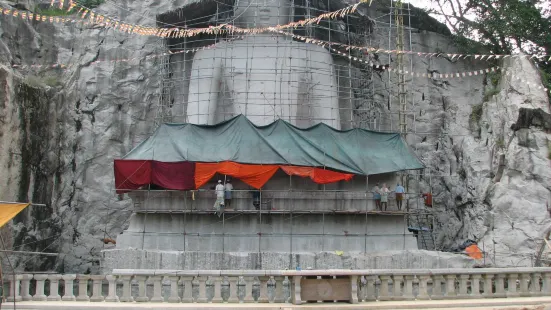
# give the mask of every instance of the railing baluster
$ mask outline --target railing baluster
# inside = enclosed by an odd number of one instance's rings
[[[153,282],[154,291],[153,293],[153,297],[151,298],[151,302],[164,302],[164,299],[162,295],[162,281],[163,277],[158,275],[155,276],[151,276],[150,275],[149,280]]]
[[[369,275],[367,276],[366,277],[366,287],[365,289],[366,293],[365,297],[365,301],[373,301],[377,300],[376,292],[375,287],[376,281],[378,280],[378,276],[376,275]]]
[[[131,281],[133,277],[132,275],[123,275],[119,277],[123,284],[123,289],[122,296],[120,299],[121,302],[133,302],[134,300],[132,296],[131,289]]]
[[[214,283],[214,294],[212,300],[209,302],[214,303],[219,303],[223,302],[222,296],[221,293],[221,286],[223,278],[220,276],[211,276],[210,278]]]
[[[504,286],[505,282],[506,274],[501,273],[495,275],[495,282],[494,280],[496,291],[493,297],[496,298],[503,298],[507,297],[506,295]]]
[[[117,284],[116,279],[117,281],[117,276],[111,275],[107,275],[106,278],[108,282],[108,295],[105,299],[106,302],[119,302],[119,298],[116,293],[116,288]]]
[[[199,295],[197,299],[197,302],[200,303],[205,303],[208,301],[206,293],[206,280],[207,280],[206,276],[198,276],[197,279],[199,283]]]
[[[349,301],[350,303],[354,304],[358,303],[358,293],[357,289],[358,277],[357,275],[350,275],[350,282],[351,288],[350,292]]]
[[[512,273],[513,274],[508,274],[508,287],[507,294],[506,292],[507,297],[519,297],[520,295],[517,291],[517,284],[518,274]]]
[[[94,275],[96,276],[91,276],[92,282],[92,290],[93,288],[92,295],[89,301],[96,302],[100,302],[104,301],[104,298],[102,294],[102,287],[104,276],[102,275]]]
[[[138,282],[138,297],[136,298],[136,302],[147,302],[150,300],[149,299],[146,294],[146,284],[147,276],[143,275],[137,275],[134,277]]]
[[[20,283],[23,277],[20,275],[16,275],[14,276],[10,276],[8,277],[10,284],[9,291],[9,295],[7,299],[8,302],[18,301],[22,301],[22,297],[20,294]]]
[[[542,274],[543,279],[543,283],[542,296],[549,296],[551,293],[551,272],[546,272]],[[25,300],[24,298],[23,296],[23,300]]]
[[[446,282],[446,292],[445,297],[448,299],[452,299],[456,298],[457,294],[455,290],[457,289],[455,287],[456,275],[452,274],[453,275],[447,275],[445,276]]]
[[[61,299],[64,301],[76,301],[76,297],[74,295],[73,283],[76,278],[76,274],[66,274],[61,276],[64,282],[64,294]]]
[[[30,301],[32,300],[32,296],[30,293],[30,282],[33,278],[33,274],[23,274],[21,280],[21,293],[22,301]]]
[[[422,300],[426,300],[430,299],[429,295],[428,294],[428,282],[430,279],[431,278],[430,275],[421,275],[417,278],[419,278],[419,292],[417,298],[417,299]]]
[[[366,281],[364,276],[359,276],[358,281],[358,301],[361,302],[365,301],[366,295]]]
[[[59,294],[59,279],[61,279],[61,275],[57,274],[51,274],[53,275],[48,275],[48,278],[50,282],[50,293],[48,297],[47,298],[48,301],[59,301],[61,300],[61,296]]]
[[[265,276],[258,276],[260,288],[260,294],[257,302],[260,303],[266,303],[269,301],[267,287],[269,279],[269,277]]]
[[[460,275],[459,276],[459,294],[456,296],[459,298],[469,298],[470,296],[468,293],[468,283],[470,276],[469,274],[462,274]]]
[[[288,276],[285,276],[283,282],[282,281],[283,287],[283,291],[285,303],[291,303],[291,281],[290,281]]]
[[[36,280],[36,284],[35,295],[33,296],[33,300],[36,301],[46,301],[47,299],[46,295],[44,293],[44,289],[45,281],[48,277],[48,275],[40,274],[36,274],[35,273],[34,278]]]
[[[269,278],[267,282],[267,290],[268,302],[270,303],[274,303],[275,299],[275,280],[273,276],[269,276]]]
[[[169,276],[168,278],[170,281],[170,295],[168,299],[169,304],[170,303],[179,303],[181,302],[181,298],[179,297],[178,286],[178,282],[180,278],[181,277],[175,276]],[[187,301],[189,302],[193,301],[191,300],[192,301]],[[185,286],[184,289],[185,291]]]
[[[85,275],[79,274],[78,276],[77,274],[78,286],[79,288],[78,295],[76,298],[77,301],[89,301],[90,299],[88,293],[88,281],[91,277],[89,275]]]
[[[403,277],[405,278],[404,288],[403,299],[406,300],[414,300],[415,298],[413,294],[413,283],[415,276],[411,275],[407,275]]]
[[[494,275],[492,274],[485,274],[483,275],[484,283],[484,290],[483,297],[486,298],[492,298],[493,296],[493,281]]]
[[[250,276],[246,276],[245,278],[244,276],[245,286],[245,295],[244,302],[249,303],[254,302],[254,299],[252,294],[252,290],[253,286],[254,278]]]
[[[479,298],[481,297],[480,290],[480,280],[482,276],[481,274],[472,274],[471,277],[471,294],[472,298]]]
[[[529,273],[521,273],[520,276],[520,296],[523,297],[527,297],[531,296],[528,286],[529,285],[530,275]]]
[[[285,299],[283,287],[283,283],[285,279],[285,277],[281,276],[276,276],[274,277],[275,285],[275,298],[274,302],[277,303],[282,303],[286,302]]]
[[[236,275],[230,275],[228,276],[229,286],[229,296],[227,302],[230,303],[237,303],[239,302],[238,289],[238,285],[239,275],[235,274]]]
[[[441,275],[434,275],[433,278],[432,288],[432,292],[431,299],[436,300],[445,298],[444,297],[442,291],[442,283],[444,279],[445,278]]]
[[[404,278],[403,277],[402,275],[394,275],[392,276],[393,282],[393,295],[391,298],[391,300],[401,300],[403,299],[402,290],[401,286]]]
[[[187,275],[181,277],[181,281],[183,282],[183,287],[184,291],[183,292],[182,303],[190,303],[197,302],[194,300],[193,293],[193,284],[192,282],[194,278],[194,276]]]
[[[541,288],[540,284],[540,280],[541,274],[539,273],[533,273],[532,276],[531,284],[530,289],[531,296],[542,296]]]
[[[298,305],[302,304],[301,293],[301,282],[302,276],[293,276],[292,281],[292,290],[291,288],[292,302],[293,304]]]
[[[378,300],[383,301],[391,300],[391,297],[389,293],[389,281],[391,280],[391,276],[389,275],[383,275],[379,276],[381,284],[380,283],[380,288]]]

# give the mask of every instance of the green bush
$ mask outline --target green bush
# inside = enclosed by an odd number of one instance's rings
[[[481,103],[482,104],[473,105],[472,107],[472,111],[470,117],[470,121],[474,124],[478,124],[482,116],[483,110],[483,104]]]
[[[505,146],[504,138],[500,136],[496,141],[496,145],[499,149],[503,149]]]
[[[43,9],[38,8],[35,10],[37,14],[48,16],[63,16],[70,15],[74,12],[70,11],[68,11],[64,9],[60,9],[57,7],[49,7],[51,8]]]
[[[484,94],[483,101],[486,102],[495,95],[499,93],[499,90],[497,88],[493,87],[491,87],[486,90]]]
[[[78,0],[77,3],[87,8],[94,8],[104,3],[106,1],[104,0]]]
[[[498,72],[489,72],[487,75],[489,81],[493,87],[497,87],[501,78],[501,74]]]
[[[43,81],[45,85],[52,87],[56,87],[62,84],[60,82],[58,78],[58,77],[50,75],[51,76],[46,76],[41,80]]]
[[[32,75],[27,75],[25,78],[24,83],[31,87],[36,88],[42,87],[44,84],[40,78],[36,76]]]
[[[67,8],[61,9],[57,6],[48,6],[47,8],[43,8],[37,7],[35,13],[47,16],[65,16],[73,14],[77,12],[77,9],[75,9],[68,11]],[[89,9],[97,7],[105,2],[105,0],[79,0],[81,1],[76,1],[78,4]]]
[[[61,85],[59,78],[53,75],[48,75],[43,77],[32,75],[27,75],[25,78],[24,83],[31,87],[38,88],[44,87],[45,86],[56,87]]]

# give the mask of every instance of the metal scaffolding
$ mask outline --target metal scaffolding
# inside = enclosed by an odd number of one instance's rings
[[[417,133],[414,126],[408,126],[408,122],[415,125],[415,111],[408,109],[414,106],[413,102],[408,104],[408,92],[405,74],[408,59],[404,53],[398,52],[395,63],[390,54],[387,59],[355,50],[339,50],[338,44],[323,47],[271,34],[248,36],[216,33],[212,35],[203,35],[187,38],[163,38],[161,49],[165,55],[159,63],[160,92],[155,120],[155,127],[164,122],[188,122],[191,118],[204,119],[216,113],[216,119],[208,124],[229,119],[239,114],[243,114],[250,118],[263,120],[283,118],[300,127],[305,127],[321,122],[330,123],[338,118],[341,129],[362,128],[384,132],[399,132],[404,136]],[[293,0],[285,9],[276,1],[251,4],[243,10],[239,8],[239,4],[225,1],[211,2],[195,11],[205,9],[205,15],[199,16],[194,10],[184,10],[157,16],[162,23],[193,28],[226,24],[242,27],[260,27],[262,10],[278,10],[278,20],[285,19],[295,21],[329,12],[335,9],[333,0]],[[353,14],[341,19],[330,20],[294,29],[292,33],[310,38],[353,45],[371,46],[374,21],[359,14]],[[399,0],[390,3],[389,22],[378,25],[380,31],[388,31],[388,50],[405,51],[406,29],[403,18],[408,17],[409,45],[411,50],[411,9]],[[418,228],[419,246],[425,249],[435,249],[432,227],[432,213],[426,211],[405,213],[409,228]],[[389,72],[378,72],[363,62],[353,61],[354,57],[378,65],[389,65],[398,69],[397,78]],[[388,106],[377,104],[376,93],[388,94]],[[292,226],[293,218],[302,215],[298,208],[290,208],[288,216]],[[270,57],[276,58],[274,68],[257,66],[260,63],[270,61]],[[207,110],[194,112],[189,106],[208,106]],[[262,58],[260,51],[269,48],[274,56],[266,55]],[[252,16],[249,23],[244,23],[240,18],[243,14]],[[326,107],[329,100],[338,101],[338,107]],[[331,113],[320,115],[315,112],[331,108]],[[377,85],[373,80],[378,76],[383,83]],[[408,176],[405,171],[402,175],[402,185]],[[398,102],[398,107],[391,106],[395,97]],[[388,74],[388,83],[384,83],[384,74]],[[263,212],[258,212],[261,224]],[[257,10],[254,16],[248,10]],[[235,81],[242,82],[238,88]],[[211,104],[215,96],[216,105]],[[362,234],[367,238],[368,230]],[[366,198],[370,191],[367,187]],[[222,218],[223,227],[226,218]]]

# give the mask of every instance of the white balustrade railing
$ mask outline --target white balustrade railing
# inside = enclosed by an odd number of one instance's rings
[[[173,270],[115,270],[112,275],[38,274],[19,274],[14,277],[6,277],[10,282],[8,301],[73,301],[110,302],[225,303],[292,303],[299,304],[305,301],[321,301],[346,300],[353,303],[374,301],[482,298],[499,298],[545,296],[551,296],[551,268],[485,268],[483,269],[433,269],[401,270],[308,270],[304,271],[270,270],[177,271]],[[49,285],[49,295],[45,292]]]

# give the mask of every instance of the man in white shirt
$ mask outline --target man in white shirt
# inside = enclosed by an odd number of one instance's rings
[[[216,196],[216,200],[214,204],[214,209],[216,210],[216,214],[220,217],[223,211],[224,205],[224,185],[223,185],[221,180],[218,180],[218,183],[215,188]]]
[[[230,179],[227,179],[225,186],[225,201],[224,205],[226,209],[227,209],[231,208],[231,204],[232,196],[233,186]]]
[[[398,183],[395,190],[395,194],[397,203],[398,210],[401,210],[403,201],[404,200],[405,188]]]

